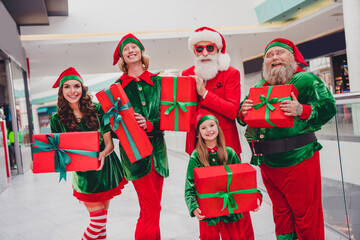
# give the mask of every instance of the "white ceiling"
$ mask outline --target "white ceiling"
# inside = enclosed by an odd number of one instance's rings
[[[315,11],[288,23],[258,25],[254,8],[265,0],[248,1],[244,0],[232,0],[226,1],[204,0],[195,1],[187,0],[181,1],[159,0],[160,4],[154,5],[154,1],[141,0],[128,2],[113,0],[103,1],[108,4],[99,6],[98,1],[92,0],[69,0],[69,17],[50,17],[50,26],[21,27],[21,39],[30,63],[32,99],[57,93],[53,90],[49,90],[61,71],[70,66],[76,67],[87,83],[91,83],[109,79],[120,75],[118,68],[112,65],[112,55],[121,37],[128,32],[134,33],[142,42],[151,58],[150,70],[184,69],[192,65],[193,59],[192,53],[187,49],[187,38],[196,28],[205,25],[215,28],[225,36],[228,52],[239,69],[238,60],[245,60],[261,55],[266,44],[276,37],[282,37],[290,39],[296,43],[300,43],[339,30],[343,28],[342,4],[338,2],[327,4]],[[116,1],[124,4],[119,7],[113,7]],[[200,5],[189,8],[189,5],[196,3]],[[144,7],[140,12],[138,6]],[[224,2],[229,4],[224,7]]]

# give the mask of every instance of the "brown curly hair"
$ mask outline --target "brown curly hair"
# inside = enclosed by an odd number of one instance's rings
[[[87,92],[89,88],[81,84],[82,90],[82,95],[79,101],[79,109],[83,114],[82,123],[89,129],[94,130],[98,130],[99,126],[99,122],[97,116],[96,106],[92,102],[91,96]],[[80,126],[73,112],[73,111],[69,105],[67,100],[63,97],[63,85],[59,87],[58,95],[58,99],[57,104],[58,110],[58,114],[61,123],[65,126],[68,131],[81,131]]]

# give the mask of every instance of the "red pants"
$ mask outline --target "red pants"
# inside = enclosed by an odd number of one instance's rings
[[[275,224],[275,229],[276,235],[281,235],[296,232],[300,240],[324,240],[324,224],[321,193],[321,178],[319,152],[315,152],[312,157],[300,163],[290,167],[282,168],[271,168],[263,164],[260,166],[264,184],[272,201],[273,207],[273,216]]]
[[[244,240],[253,240],[255,239],[254,234],[251,218],[249,212],[243,212],[243,217],[234,223],[238,226],[239,231],[243,232],[242,233],[241,236],[243,236],[239,239]]]
[[[242,233],[241,229],[239,229],[238,221],[237,221],[233,223],[224,223],[220,221],[219,222],[218,224],[214,225],[209,225],[204,221],[199,221],[200,233],[200,239],[203,240],[220,240],[220,235],[222,240],[242,240]]]
[[[164,178],[156,172],[153,166],[152,167],[151,172],[145,176],[139,179],[132,181],[133,184],[138,196],[140,208],[140,215],[137,224],[135,234],[135,240],[160,240],[160,226],[159,226],[161,206],[161,201],[163,185]]]

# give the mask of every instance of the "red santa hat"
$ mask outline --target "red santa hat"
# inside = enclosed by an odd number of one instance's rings
[[[69,80],[76,80],[83,84],[83,80],[79,73],[77,72],[75,68],[71,67],[69,67],[69,68],[65,70],[61,73],[59,77],[55,83],[52,88],[56,88],[59,87],[65,82]]]
[[[225,54],[226,48],[226,43],[224,38],[220,33],[215,30],[211,28],[206,27],[203,27],[196,29],[194,33],[192,34],[188,40],[188,45],[189,49],[193,52],[194,51],[194,47],[198,42],[202,41],[206,41],[214,43],[216,45],[220,52],[218,60],[219,68],[220,71],[224,71],[228,69],[230,65],[230,57],[226,52]]]
[[[121,56],[122,58],[122,52],[125,45],[131,42],[136,44],[140,49],[142,51],[146,50],[140,40],[133,35],[134,34],[129,33],[122,38],[117,46],[113,55],[113,65],[115,65],[119,60]]]
[[[277,38],[273,40],[266,46],[265,50],[264,55],[266,55],[266,52],[272,47],[277,46],[282,47],[288,50],[294,55],[295,61],[302,64],[307,65],[302,55],[298,49],[292,41],[285,39],[281,38]]]

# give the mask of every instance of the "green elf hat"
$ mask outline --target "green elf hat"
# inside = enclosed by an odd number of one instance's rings
[[[218,122],[218,121],[216,117],[210,113],[206,111],[200,111],[197,116],[196,119],[196,132],[200,131],[199,130],[200,125],[205,121],[208,120],[214,120],[217,124]]]
[[[56,88],[59,87],[65,82],[69,80],[76,80],[83,84],[83,80],[79,73],[73,67],[69,67],[69,68],[65,70],[61,73],[59,77],[55,83],[52,88]]]
[[[280,38],[276,38],[267,45],[265,49],[264,55],[266,55],[267,51],[272,47],[277,46],[282,47],[288,50],[294,55],[295,61],[302,64],[307,65],[302,55],[298,49],[294,44],[292,41],[286,39]]]
[[[136,38],[133,34],[129,33],[122,38],[116,48],[113,57],[113,65],[115,65],[119,60],[121,56],[122,58],[122,52],[125,45],[131,42],[136,44],[140,49],[142,51],[146,50],[138,38]]]

